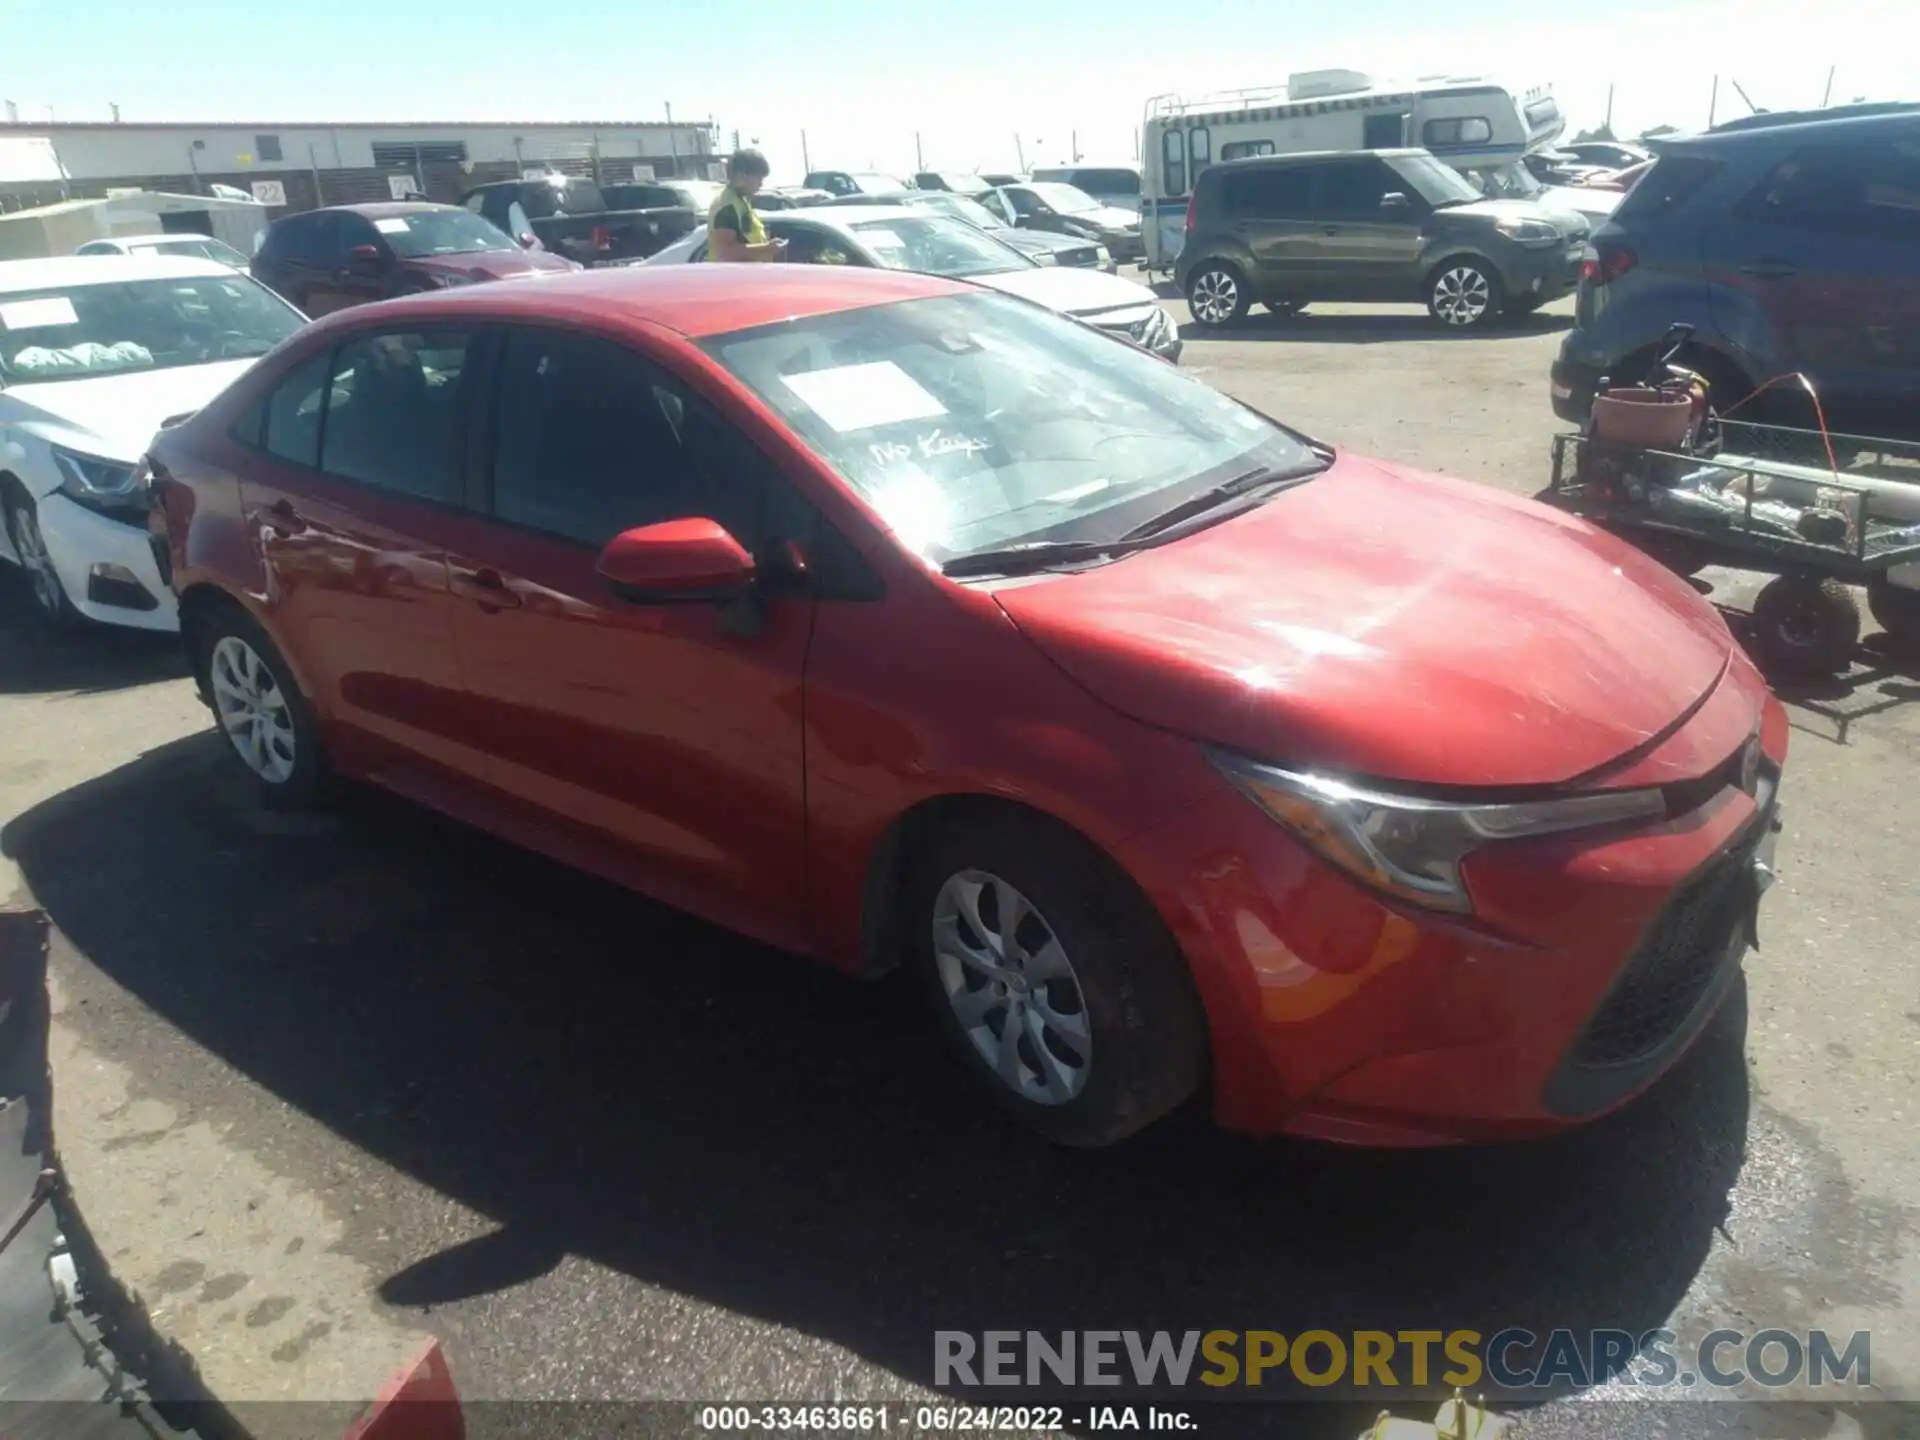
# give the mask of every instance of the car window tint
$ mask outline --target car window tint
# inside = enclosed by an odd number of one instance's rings
[[[1312,169],[1300,166],[1280,167],[1227,173],[1224,184],[1226,210],[1232,215],[1253,218],[1301,218],[1311,214]]]
[[[1751,193],[1741,208],[1751,219],[1799,228],[1904,240],[1920,239],[1920,143],[1885,141],[1844,147],[1808,147],[1788,157]]]
[[[334,353],[320,467],[327,473],[406,496],[450,502],[456,493],[455,442],[458,391],[469,339],[458,331],[382,333],[351,339]]]
[[[1637,219],[1674,210],[1706,185],[1722,169],[1721,162],[1703,156],[1672,155],[1660,159],[1634,184],[1613,213],[1616,220]]]
[[[1404,189],[1404,182],[1377,162],[1335,164],[1321,168],[1315,213],[1331,217],[1374,218],[1379,217],[1381,198],[1391,189]]]
[[[318,466],[320,437],[331,356],[324,351],[295,368],[272,392],[267,401],[263,433],[256,430],[254,441],[272,455],[296,465],[313,469]],[[236,429],[236,438],[247,438]]]
[[[761,539],[761,468],[736,463],[746,442],[730,438],[726,427],[652,365],[614,342],[568,332],[525,329],[509,333],[499,369],[492,474],[492,511],[497,518],[599,548],[626,529],[670,519],[703,516],[719,522],[752,550]]]

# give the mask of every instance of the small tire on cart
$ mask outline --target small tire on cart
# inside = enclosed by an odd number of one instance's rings
[[[1869,610],[1892,642],[1903,649],[1920,651],[1920,589],[1897,586],[1884,573],[1871,581],[1867,588]]]
[[[1752,629],[1758,656],[1764,667],[1783,675],[1841,674],[1849,667],[1861,631],[1861,614],[1849,590],[1836,580],[1782,575],[1765,586],[1756,599],[1752,615]]]

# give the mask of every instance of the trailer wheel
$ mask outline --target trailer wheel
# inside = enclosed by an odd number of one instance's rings
[[[1839,674],[1848,668],[1861,631],[1861,614],[1849,590],[1835,580],[1784,576],[1769,583],[1756,598],[1752,619],[1755,644],[1764,666],[1784,674]]]
[[[1867,591],[1869,607],[1873,616],[1894,643],[1905,648],[1920,649],[1920,589],[1896,586],[1884,574],[1870,582]]]

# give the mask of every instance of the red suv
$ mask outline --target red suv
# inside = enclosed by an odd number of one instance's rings
[[[1787,720],[1713,608],[1666,569],[1574,518],[1477,486],[1421,475],[1317,444],[1124,344],[1012,298],[920,274],[706,265],[596,272],[365,306],[304,329],[193,418],[157,437],[150,459],[193,669],[233,753],[272,805],[312,801],[330,772],[368,780],[748,934],[861,976],[913,966],[957,1055],[1007,1108],[1058,1141],[1098,1145],[1139,1129],[1206,1084],[1222,1124],[1388,1145],[1527,1135],[1596,1115],[1651,1083],[1694,1038],[1736,977],[1769,868]]]

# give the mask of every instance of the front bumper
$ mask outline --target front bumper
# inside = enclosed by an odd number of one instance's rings
[[[1670,1068],[1695,1041],[1737,980],[1759,892],[1768,878],[1779,814],[1765,783],[1750,791],[1714,777],[1693,807],[1649,826],[1484,847],[1466,864],[1477,915],[1451,918],[1382,899],[1319,859],[1238,793],[1220,792],[1173,823],[1135,837],[1120,858],[1153,895],[1188,959],[1210,1019],[1217,1119],[1228,1128],[1372,1145],[1426,1145],[1521,1138],[1561,1130],[1627,1102]],[[1761,714],[1762,774],[1777,777],[1786,753],[1786,714],[1738,656],[1722,690],[1680,734],[1706,724],[1719,744],[1730,721]]]
[[[1574,292],[1578,286],[1585,243],[1536,249],[1514,246],[1508,251],[1501,268],[1507,299],[1545,303]]]
[[[1113,337],[1126,341],[1170,363],[1177,363],[1184,346],[1177,323],[1162,309],[1156,305],[1143,314],[1135,310],[1127,310],[1116,314],[1101,314],[1085,317],[1089,322]]]
[[[38,522],[50,557],[70,601],[83,616],[102,623],[163,632],[178,631],[176,600],[162,573],[144,513],[129,511],[127,520],[110,519],[53,492],[37,501]]]

